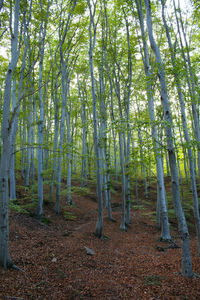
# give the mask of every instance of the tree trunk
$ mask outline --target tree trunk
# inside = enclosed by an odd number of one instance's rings
[[[39,53],[40,57],[39,64],[39,108],[40,113],[37,121],[38,125],[38,202],[36,210],[36,214],[38,218],[41,218],[43,214],[43,158],[44,128],[45,124],[44,123],[44,102],[43,87],[42,89],[43,83],[43,71],[44,53],[47,23],[49,14],[50,0],[48,0],[47,5],[47,9],[45,21],[42,22],[40,27],[39,42]],[[40,4],[41,6],[41,12],[43,9],[42,4]]]
[[[161,97],[164,113],[165,120],[167,124],[165,128],[168,150],[169,160],[172,179],[172,189],[174,205],[179,226],[180,233],[180,237],[182,242],[182,272],[183,276],[188,277],[193,276],[192,267],[192,263],[190,251],[190,245],[189,234],[188,229],[183,210],[181,204],[179,190],[179,182],[177,166],[176,161],[175,151],[173,142],[172,127],[172,121],[167,92],[166,80],[165,79],[165,74],[161,57],[159,49],[154,39],[152,28],[152,26],[150,0],[145,0],[146,13],[147,17],[147,22],[148,34],[151,46],[152,49],[156,57],[156,62],[158,66],[158,72],[160,83],[161,92]]]
[[[17,64],[19,55],[18,50],[18,32],[19,24],[20,4],[20,0],[16,0],[15,3],[14,29],[12,37],[11,46],[11,60],[7,72],[5,80],[4,98],[3,109],[3,119],[1,129],[1,135],[3,143],[3,147],[0,164],[0,262],[4,268],[10,267],[14,266],[10,256],[8,244],[9,240],[9,234],[8,211],[8,200],[9,196],[8,183],[9,165],[10,153],[10,140],[11,128],[12,124],[10,124],[10,113],[11,91],[11,85],[12,81],[13,73]]]
[[[161,0],[162,6],[162,16],[163,20],[170,50],[174,76],[180,104],[182,121],[185,140],[188,145],[189,145],[187,149],[188,150],[188,154],[190,171],[191,184],[192,188],[193,200],[193,207],[196,226],[197,235],[198,241],[198,253],[200,257],[200,222],[199,207],[199,203],[196,184],[196,179],[194,170],[193,155],[191,147],[191,144],[190,135],[188,131],[187,120],[186,116],[184,98],[182,90],[181,83],[179,75],[176,70],[176,62],[170,35],[169,29],[165,18],[164,9],[164,4],[163,0]]]
[[[93,51],[95,46],[96,36],[96,26],[94,20],[96,4],[96,1],[92,13],[92,8],[89,0],[87,0],[90,12],[89,36],[90,37],[89,54],[89,58],[90,72],[92,89],[93,109],[93,131],[94,143],[96,159],[96,167],[97,185],[98,207],[98,217],[94,234],[98,237],[100,238],[102,236],[103,222],[103,210],[102,191],[102,187],[100,169],[100,160],[99,147],[99,143],[97,125],[96,95],[95,86],[94,68],[93,65]],[[92,34],[92,26],[94,30]]]
[[[145,73],[147,78],[146,88],[147,92],[148,104],[149,115],[150,117],[152,134],[154,151],[155,155],[156,162],[157,178],[157,190],[158,194],[157,199],[159,201],[157,204],[157,214],[158,224],[161,224],[161,240],[171,240],[169,226],[167,209],[165,193],[164,178],[163,168],[162,163],[158,140],[157,128],[155,123],[156,123],[153,92],[152,79],[152,75],[150,70],[149,57],[149,53],[147,44],[145,36],[144,22],[143,18],[143,14],[141,2],[140,1],[140,6],[136,0],[138,15],[139,17],[142,36],[143,46],[143,61],[145,69]]]

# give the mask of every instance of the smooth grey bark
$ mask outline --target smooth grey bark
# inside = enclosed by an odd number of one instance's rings
[[[71,105],[70,86],[70,82],[71,78],[76,62],[77,56],[71,63],[67,62],[67,65],[72,65],[70,72],[67,69],[66,83],[65,81],[66,87],[66,111],[65,116],[66,116],[67,136],[67,156],[66,154],[67,160],[67,203],[68,205],[72,205],[73,204],[71,194],[71,189],[72,171],[73,151],[73,146],[72,148],[73,140],[73,133],[74,135],[73,129],[73,127],[71,131]]]
[[[31,160],[31,143],[32,125],[32,118],[33,114],[32,111],[32,99],[30,96],[28,100],[29,101],[28,106],[29,116],[28,116],[27,133],[27,154],[26,163],[25,174],[24,183],[26,187],[28,187],[30,182],[29,183],[30,178],[30,174]]]
[[[59,123],[59,102],[57,93],[58,91],[58,86],[57,82],[59,74],[59,72],[56,77],[56,81],[54,86],[53,84],[51,85],[55,87],[54,88],[54,95],[52,95],[54,106],[54,130],[53,149],[53,167],[51,177],[50,192],[49,196],[50,200],[51,203],[53,199],[53,188],[55,184],[56,173],[57,163],[57,155],[58,141]]]
[[[144,145],[143,141],[140,119],[140,109],[138,101],[138,98],[137,101],[137,109],[139,118],[138,123],[138,137],[140,148],[139,146],[140,152],[140,163],[141,173],[143,176],[144,192],[145,198],[148,198],[147,178],[146,171],[146,166],[144,156],[143,143]]]
[[[62,159],[63,153],[62,155],[63,149],[64,136],[65,128],[65,120],[66,114],[65,110],[67,101],[67,96],[66,85],[65,81],[67,77],[66,66],[66,65],[63,61],[62,66],[62,74],[61,72],[62,80],[62,103],[61,110],[60,129],[60,136],[58,150],[59,150],[58,154],[57,167],[57,173],[56,192],[56,198],[55,211],[56,213],[60,213],[60,202],[61,184],[61,179],[62,163]]]
[[[72,146],[71,129],[71,102],[70,93],[69,96],[69,101],[67,107],[66,117],[67,131],[67,203],[70,205],[72,205],[71,191],[71,185],[72,167]]]
[[[161,229],[161,207],[160,202],[161,204],[160,195],[160,191],[159,186],[157,181],[157,199],[156,214],[156,227],[159,229]]]
[[[118,128],[119,144],[120,162],[121,172],[122,192],[122,214],[120,228],[125,231],[127,230],[126,223],[126,187],[125,168],[125,157],[124,157],[126,152],[125,147],[126,147],[125,142],[125,130],[124,119],[122,111],[121,95],[120,90],[121,92],[120,82],[119,69],[119,65],[117,72],[115,68],[114,69],[115,83],[114,87],[116,95],[118,100],[119,114],[119,123]]]
[[[101,60],[99,68],[99,90],[100,112],[100,116],[99,139],[100,149],[101,155],[102,171],[101,171],[103,179],[104,200],[108,213],[108,217],[111,221],[112,219],[111,197],[110,188],[109,162],[108,144],[107,131],[107,112],[106,89],[106,81],[104,71],[104,66],[106,66],[106,48],[107,40],[106,23],[107,19],[105,13],[106,13],[105,9],[103,12],[102,2],[101,4],[102,20],[102,39],[101,56]]]
[[[167,176],[170,176],[170,170],[169,163],[169,159],[167,153],[165,153],[165,157],[167,172]]]
[[[26,118],[25,116],[22,120],[22,149],[21,154],[22,152],[21,161],[21,175],[24,180],[25,177],[25,171],[26,155],[26,146],[25,148],[26,142]],[[25,115],[26,117],[26,108],[25,101],[27,100],[23,99],[23,101],[22,108]]]
[[[24,77],[24,72],[26,64],[27,46],[25,35],[25,27],[24,30],[24,43],[25,41],[24,49],[24,53],[23,53],[21,69],[20,77],[18,86],[17,101],[16,100],[16,79],[13,80],[12,95],[12,112],[14,116],[13,119],[11,134],[10,139],[11,152],[10,153],[10,199],[16,199],[16,193],[15,172],[15,145],[16,137],[18,129],[18,123],[20,108],[20,104],[22,92],[22,88]]]
[[[105,42],[103,54],[104,54],[104,64],[106,69],[106,73],[109,81],[109,86],[110,102],[110,106],[109,108],[111,121],[114,125],[115,123],[114,107],[113,102],[113,82],[110,73],[111,73],[111,69],[108,62],[107,56],[108,36],[108,24],[107,9],[105,1],[104,4],[104,44]],[[115,180],[118,181],[118,169],[117,150],[117,146],[116,139],[117,135],[115,126],[113,125],[111,129],[112,133],[113,141],[114,163],[115,176]],[[107,164],[109,163],[107,159]],[[110,178],[109,180],[109,185],[110,183]],[[109,157],[111,157],[110,154]]]
[[[95,78],[94,74],[93,57],[93,53],[95,48],[97,24],[94,19],[95,17],[97,1],[95,2],[93,8],[89,0],[87,0],[88,5],[90,14],[89,33],[89,57],[90,73],[92,89],[93,111],[93,132],[94,142],[96,161],[96,181],[97,185],[98,207],[98,217],[94,234],[99,238],[101,238],[102,234],[103,226],[103,209],[102,188],[101,176],[100,172],[101,168],[100,163],[99,142],[98,134],[97,119],[97,100],[95,88]]]
[[[111,221],[112,219],[112,215],[111,202],[110,196],[109,175],[109,167],[107,148],[107,136],[106,131],[107,133],[107,116],[106,112],[105,93],[105,85],[103,71],[103,60],[104,62],[103,55],[103,51],[102,53],[102,59],[101,66],[99,72],[100,92],[100,120],[99,135],[99,139],[101,158],[101,170],[103,185],[104,195],[105,205],[108,211],[108,217]]]
[[[9,241],[9,234],[8,211],[8,201],[9,197],[8,182],[9,167],[10,153],[10,140],[11,128],[12,124],[10,124],[10,111],[11,93],[11,89],[13,74],[17,64],[19,56],[18,41],[19,27],[20,5],[20,0],[15,0],[14,17],[14,29],[11,35],[11,58],[6,75],[5,82],[4,96],[3,111],[3,117],[1,129],[1,135],[3,143],[3,148],[1,156],[0,167],[0,262],[4,268],[10,267],[14,266],[10,256],[8,243]]]
[[[138,176],[137,178],[138,170],[138,164],[136,156],[135,146],[134,142],[133,131],[131,137],[132,153],[134,154],[131,154],[135,157],[134,166],[134,170],[135,186],[135,194],[136,204],[139,204],[139,200],[138,187]]]
[[[132,77],[132,57],[130,41],[129,22],[126,14],[125,9],[123,9],[124,19],[125,17],[126,29],[126,34],[128,49],[128,64],[127,68],[128,70],[128,74],[124,90],[124,104],[126,116],[126,132],[127,130],[126,136],[127,134],[126,141],[125,164],[126,165],[125,176],[126,181],[125,185],[126,195],[126,224],[129,225],[130,223],[131,206],[130,191],[130,145],[131,139],[130,118],[130,99],[131,95]]]
[[[81,90],[79,79],[80,78],[77,78],[77,82],[79,91],[79,95],[81,102],[81,112],[82,130],[82,150],[81,169],[81,187],[87,186],[87,133],[86,114],[86,101],[87,93],[86,95],[84,89]]]
[[[44,77],[46,77],[45,80],[46,83],[44,87],[45,88],[44,99],[44,109],[45,107],[44,121],[45,127],[44,125],[45,133],[44,145],[43,162],[43,167],[46,172],[44,173],[47,173],[47,171],[49,168],[49,156],[50,150],[48,146],[49,145],[49,141],[51,129],[52,112],[51,105],[51,98],[49,101],[48,96],[48,92],[49,86],[48,88],[50,72],[47,73],[49,74]],[[48,176],[46,175],[45,174],[44,180],[48,180]]]
[[[113,83],[110,74],[110,69],[108,64],[107,57],[106,47],[105,46],[105,51],[104,55],[105,59],[106,70],[109,81],[109,85],[110,101],[111,101],[110,108],[110,114],[112,123],[114,124],[115,122],[114,108],[113,103]],[[114,160],[115,178],[116,181],[118,181],[118,174],[117,153],[116,136],[117,136],[116,131],[113,125],[112,127],[112,132],[113,142]]]
[[[194,125],[194,129],[195,137],[197,142],[198,154],[197,152],[198,158],[198,175],[200,178],[200,131],[198,113],[197,106],[198,100],[198,96],[196,90],[197,90],[195,82],[194,75],[192,68],[190,55],[189,50],[189,46],[187,41],[186,34],[184,29],[183,22],[180,10],[180,6],[178,10],[179,10],[180,19],[178,19],[178,18],[176,6],[174,0],[173,1],[174,8],[179,38],[181,47],[181,51],[185,67],[185,70],[187,82],[191,99],[192,112]],[[179,82],[177,83],[177,79],[175,77],[177,89],[179,84],[179,89],[181,88],[180,79],[178,79]],[[167,38],[168,36],[168,44],[169,42],[170,34],[168,33]],[[184,40],[185,44],[185,48],[182,40],[183,38]],[[175,56],[173,62],[171,63],[175,64]],[[172,48],[171,50],[171,59],[172,57]],[[179,98],[180,100],[180,95]]]
[[[146,85],[148,104],[149,115],[151,123],[151,129],[152,133],[153,145],[155,156],[156,161],[157,179],[157,190],[158,196],[157,194],[158,199],[157,206],[157,218],[158,222],[161,226],[161,240],[171,240],[170,232],[169,228],[168,215],[166,201],[165,193],[164,176],[161,157],[160,152],[160,146],[159,148],[157,129],[156,122],[153,91],[152,80],[152,75],[150,67],[149,58],[149,52],[145,34],[144,23],[143,13],[141,0],[140,3],[136,0],[137,10],[140,23],[141,32],[143,45],[143,53],[141,49],[145,71],[146,77]]]
[[[184,170],[185,176],[184,176],[188,186],[189,188],[190,184],[189,186],[188,171],[188,165],[187,167],[188,158],[185,144],[184,143],[182,134],[181,125],[179,121],[178,123],[179,133],[180,137],[180,141],[182,146],[182,150],[184,158],[184,162],[183,160],[184,166]]]
[[[60,137],[58,149],[59,151],[57,163],[57,172],[56,193],[56,197],[55,212],[60,214],[60,204],[61,182],[62,167],[63,153],[63,147],[65,128],[65,119],[67,122],[67,136],[69,140],[69,146],[71,142],[70,131],[70,122],[69,115],[66,116],[66,113],[68,114],[68,110],[66,111],[66,106],[68,102],[69,90],[70,77],[69,70],[69,58],[71,50],[72,50],[71,45],[71,41],[68,42],[67,50],[63,50],[67,34],[70,28],[70,22],[72,15],[74,9],[76,5],[76,1],[74,1],[69,9],[69,10],[65,26],[62,33],[62,19],[61,21],[62,13],[62,6],[61,9],[60,17],[59,38],[59,42],[60,64],[59,68],[61,73],[62,97],[61,115],[60,124]],[[69,177],[71,174],[71,162],[69,159],[68,164]],[[70,203],[71,192],[71,188],[67,191],[67,195]],[[67,188],[71,186],[71,178],[68,177]]]
[[[122,186],[122,217],[121,221],[120,228],[121,229],[125,231],[126,231],[127,227],[126,229],[126,192],[125,187],[126,181],[125,177],[124,160],[124,154],[123,143],[123,139],[121,129],[120,127],[119,132],[119,139],[120,157],[121,174]]]
[[[171,60],[173,68],[173,72],[174,76],[179,100],[181,111],[181,115],[183,127],[184,136],[185,140],[188,145],[187,149],[188,153],[190,172],[191,183],[193,198],[193,208],[197,234],[198,242],[198,253],[200,257],[200,222],[199,207],[199,203],[196,184],[196,179],[194,169],[194,160],[192,151],[191,146],[191,141],[187,123],[184,98],[180,79],[179,74],[176,70],[176,61],[171,39],[170,32],[166,21],[164,8],[165,10],[164,2],[165,1],[161,0],[162,6],[162,16],[168,41],[171,56]]]
[[[147,180],[146,175],[146,167],[144,161],[143,143],[143,141],[142,137],[140,123],[138,126],[138,136],[140,148],[140,160],[141,170],[141,174],[143,175],[144,191],[145,198],[148,198]],[[139,105],[138,108],[138,113],[140,113],[139,109]]]
[[[12,128],[10,142],[11,146],[10,169],[10,199],[16,199],[16,190],[15,171],[15,153],[14,155],[15,149],[15,130],[17,133],[18,122],[19,108],[18,111],[15,116],[13,123],[13,127]],[[14,78],[12,86],[12,113],[14,112],[16,105],[16,81]]]
[[[163,124],[163,117],[158,116],[157,120],[158,119],[160,119],[161,123],[159,127],[158,128],[158,141],[161,147],[160,151],[161,159],[162,163],[163,173],[165,173],[165,169],[164,160],[165,156],[168,156],[168,153],[166,149],[167,148],[163,138],[164,125]],[[169,161],[169,158],[168,159]]]
[[[36,214],[38,218],[41,218],[43,214],[43,158],[44,128],[45,124],[44,123],[44,106],[43,83],[43,70],[44,58],[45,42],[47,25],[49,12],[50,2],[50,0],[48,0],[47,6],[47,10],[46,14],[45,21],[41,22],[39,36],[39,57],[40,55],[39,62],[39,79],[38,83],[39,93],[39,117],[37,118],[38,132],[38,150],[37,154],[38,162],[38,201],[36,210]],[[41,6],[41,12],[43,9],[41,4]]]
[[[130,106],[130,101],[132,78],[132,56],[130,47],[130,43],[129,28],[128,19],[126,15],[125,9],[123,7],[123,13],[125,21],[126,27],[126,34],[128,49],[127,54],[128,60],[127,67],[128,73],[123,75],[123,70],[120,62],[117,56],[116,50],[113,49],[112,41],[110,39],[110,44],[114,57],[115,63],[113,67],[114,81],[114,87],[118,102],[119,112],[119,126],[118,130],[119,138],[120,162],[121,169],[122,183],[122,216],[120,228],[123,230],[126,230],[126,225],[130,224],[130,210],[131,206],[130,197],[130,180],[129,176],[130,152],[130,126],[129,122]],[[122,99],[121,93],[121,89],[124,83],[124,95]]]
[[[33,96],[33,109],[32,107],[33,113],[33,121],[32,132],[31,137],[33,146],[35,143],[35,131],[36,131],[35,129],[36,125],[35,125],[37,122],[37,110],[36,103],[34,95]],[[35,171],[36,167],[35,166],[35,151],[34,147],[32,147],[31,156],[32,165],[31,168],[31,179],[32,183],[34,183],[35,177]]]
[[[93,139],[92,141],[91,136],[89,133],[88,137],[87,148],[86,146],[87,150],[87,164],[88,168],[87,166],[88,172],[88,179],[91,179],[92,178],[91,171],[91,163],[93,150],[94,144]]]
[[[171,174],[173,201],[176,214],[179,226],[180,236],[182,244],[182,272],[183,276],[188,277],[193,277],[192,266],[192,261],[190,251],[190,242],[188,229],[184,213],[182,207],[180,199],[179,188],[179,182],[177,166],[174,146],[173,142],[172,125],[172,120],[167,91],[166,81],[165,74],[161,57],[159,48],[156,43],[153,35],[151,13],[151,9],[150,0],[145,0],[146,15],[148,32],[149,39],[151,47],[155,55],[158,68],[158,73],[160,84],[160,89],[161,99],[163,107],[164,113],[164,117],[167,124],[166,125],[165,130],[166,134],[168,151]]]
[[[179,183],[180,191],[181,201],[185,200],[184,199],[183,190],[183,181],[181,172],[180,165],[179,153],[177,144],[175,138],[174,140],[174,144],[176,156],[177,166],[178,171]],[[173,136],[175,136],[174,129],[173,131]]]

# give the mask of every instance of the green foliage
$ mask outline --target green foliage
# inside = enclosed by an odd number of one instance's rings
[[[68,207],[64,207],[64,213],[63,214],[65,219],[68,220],[72,220],[70,221],[76,220],[77,217],[70,211],[69,212]]]
[[[159,286],[161,283],[161,281],[166,279],[166,277],[165,276],[155,275],[147,275],[146,277],[145,275],[144,281],[144,285],[147,286],[152,286],[150,285]]]
[[[14,211],[18,213],[27,214],[29,214],[29,212],[23,207],[17,204],[16,205],[14,200],[10,200],[9,203],[9,208]]]
[[[83,15],[85,12],[87,8],[87,2],[82,0],[79,0],[77,3],[73,13],[75,15]]]
[[[141,204],[142,205],[137,204],[139,205],[132,205],[132,209],[135,210],[146,210],[146,207],[145,206]]]
[[[95,194],[90,190],[91,189],[87,187],[83,187],[73,186],[71,190],[72,194],[76,194],[82,196],[86,196],[93,197]]]
[[[46,217],[42,217],[42,220],[41,220],[44,224],[49,225],[50,225],[51,221],[50,219]]]
[[[169,219],[173,219],[176,218],[175,211],[173,208],[169,208],[171,209],[168,209],[168,215]]]
[[[73,186],[71,188],[71,194],[83,196],[88,197],[93,197],[96,195],[90,190],[91,189],[87,187]],[[63,196],[67,196],[70,191],[68,188],[61,190],[61,195]]]

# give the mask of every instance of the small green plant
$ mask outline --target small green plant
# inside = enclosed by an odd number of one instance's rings
[[[20,205],[23,209],[28,209],[26,210],[30,209],[35,208],[37,203],[35,200],[34,202],[32,202]]]
[[[171,209],[168,209],[168,216],[171,220],[172,217],[173,219],[176,218],[175,211],[173,208],[169,208]]]
[[[92,192],[91,191],[89,188],[85,187],[73,186],[71,189],[71,193],[74,194],[82,196],[87,196],[91,197],[94,196],[94,193]],[[64,189],[61,193],[62,196],[66,196],[67,195],[69,190],[68,189]]]
[[[142,205],[133,205],[132,208],[134,210],[146,210],[146,208]]]
[[[112,187],[110,187],[110,190],[112,194],[117,195],[119,194],[119,191],[117,191]]]
[[[11,199],[9,202],[9,208],[14,211],[18,213],[29,214],[29,212],[21,206],[17,204],[15,204]]]
[[[67,220],[76,220],[77,217],[70,212],[68,211],[64,211],[64,218]]]
[[[38,184],[37,183],[33,185],[32,185],[30,189],[31,193],[32,194],[36,194],[38,191]]]
[[[56,273],[58,277],[62,278],[62,279],[66,277],[66,275],[61,269],[57,269]]]
[[[49,218],[45,217],[42,217],[42,223],[47,224],[45,225],[50,225],[51,222]]]
[[[144,212],[140,214],[145,217],[149,217],[153,222],[156,222],[156,217],[155,213],[149,212]]]
[[[155,275],[147,275],[146,277],[145,275],[144,281],[144,285],[147,286],[151,285],[155,285],[157,286],[161,284],[161,280],[167,279],[163,276]]]

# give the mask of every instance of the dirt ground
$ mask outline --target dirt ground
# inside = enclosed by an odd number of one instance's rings
[[[113,217],[116,222],[108,221],[106,209],[104,215],[104,239],[98,239],[93,235],[97,216],[97,204],[92,196],[73,194],[74,207],[69,207],[63,202],[63,207],[61,215],[56,215],[53,211],[53,206],[48,204],[44,208],[45,216],[48,221],[44,223],[40,222],[29,215],[10,211],[10,251],[12,259],[21,270],[5,270],[0,267],[0,299],[50,299],[54,300],[69,299],[110,299],[114,300],[121,299],[200,299],[200,280],[199,276],[189,279],[183,278],[180,272],[181,268],[181,249],[172,247],[171,243],[163,243],[159,241],[160,234],[152,218],[153,214],[151,210],[151,199],[149,205],[137,206],[132,209],[130,227],[127,232],[120,231],[121,214],[120,201],[120,190],[112,195]],[[197,240],[193,234],[191,240],[191,250],[194,273],[200,274],[200,259],[197,252]],[[177,233],[172,227],[172,237],[177,246],[181,246]],[[87,254],[86,247],[93,251],[92,255]]]

